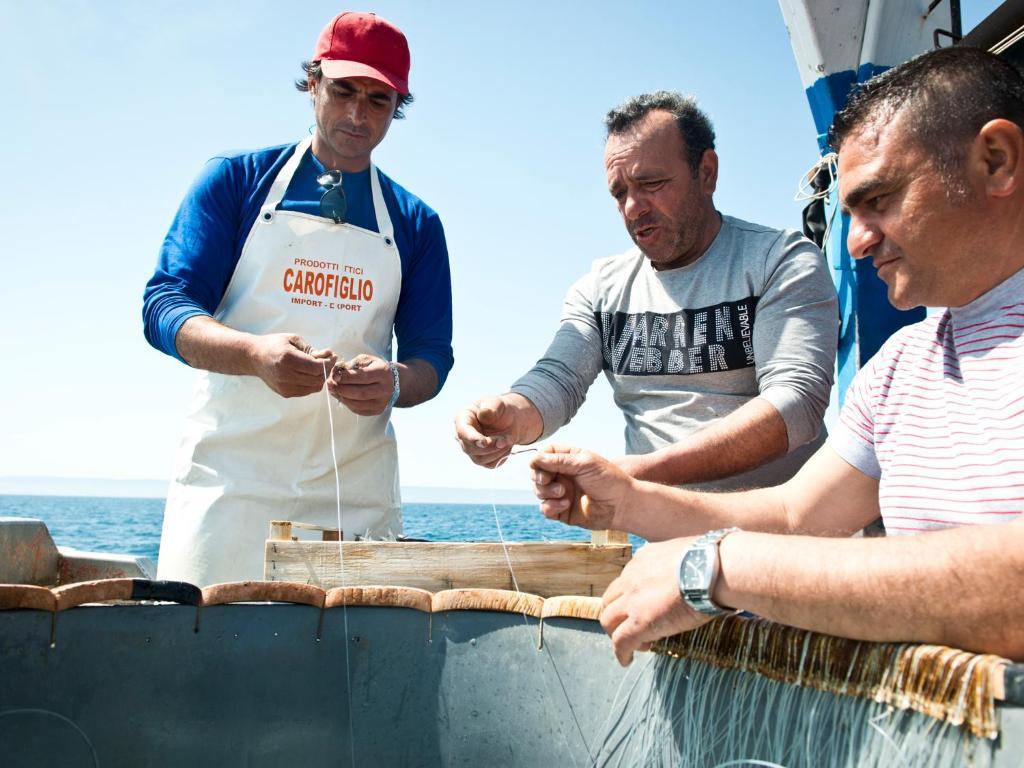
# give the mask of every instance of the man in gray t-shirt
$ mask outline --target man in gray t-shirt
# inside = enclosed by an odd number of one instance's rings
[[[548,437],[573,417],[599,371],[604,370],[626,422],[626,455],[618,463],[636,478],[677,485],[730,488],[772,485],[788,480],[823,441],[822,417],[829,399],[838,332],[837,300],[822,253],[804,237],[720,215],[713,203],[718,167],[711,124],[691,99],[673,93],[661,92],[635,97],[609,113],[605,163],[609,187],[636,247],[621,255],[599,260],[568,292],[559,329],[543,358],[503,395],[480,400],[456,416],[456,436],[474,463],[494,467],[515,446]]]

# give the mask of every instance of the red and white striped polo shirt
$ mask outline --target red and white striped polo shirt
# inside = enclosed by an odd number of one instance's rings
[[[943,312],[897,332],[855,377],[829,445],[852,466],[880,481],[879,500],[887,533],[902,534],[961,525],[1007,522],[1024,511],[1024,269],[969,304]]]

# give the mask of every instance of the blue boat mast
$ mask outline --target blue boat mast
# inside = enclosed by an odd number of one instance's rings
[[[835,113],[844,106],[853,89],[860,83],[897,64],[936,46],[945,35],[947,43],[960,37],[960,0],[824,0],[779,0],[815,124],[821,157],[830,154],[827,135]],[[837,390],[840,404],[857,370],[870,359],[889,336],[900,327],[924,319],[926,312],[922,306],[908,311],[896,310],[887,300],[887,289],[868,260],[854,261],[846,247],[850,219],[838,210],[838,194],[834,188],[825,200],[826,239],[822,246],[831,264],[840,304],[841,319],[837,371]]]

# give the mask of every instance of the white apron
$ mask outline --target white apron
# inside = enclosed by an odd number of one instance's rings
[[[200,372],[166,505],[158,564],[158,578],[186,581],[198,585],[263,578],[264,545],[272,518],[337,527],[336,489],[325,391],[299,398],[282,398],[257,377]],[[315,348],[329,348],[346,360],[364,352],[390,360],[392,329],[401,286],[400,258],[375,166],[370,167],[371,190],[379,234],[312,215],[276,209],[312,139],[301,142],[274,181],[249,235],[215,318],[230,328],[256,334],[295,333]],[[366,534],[381,536],[402,532],[396,443],[389,419],[390,409],[375,417],[357,416],[331,398],[339,473],[344,539]]]

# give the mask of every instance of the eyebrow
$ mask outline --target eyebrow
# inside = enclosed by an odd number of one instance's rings
[[[667,178],[671,175],[667,170],[658,168],[649,169],[637,174],[633,175],[633,178],[638,181],[646,181],[654,179],[660,179]]]
[[[344,82],[344,79],[338,78],[340,79],[333,79],[332,82],[334,86],[342,89],[350,93],[355,93],[359,90],[347,82]],[[370,97],[377,97],[390,98],[390,91],[379,89],[372,90],[368,89],[366,94]]]
[[[875,177],[865,180],[859,184],[846,195],[841,198],[840,210],[843,215],[849,215],[851,209],[858,205],[877,188],[886,186],[888,180],[884,178]]]
[[[630,175],[630,178],[634,181],[642,183],[654,180],[661,180],[670,178],[672,174],[666,170],[658,169],[652,169],[635,175]],[[617,181],[608,187],[610,192],[619,187],[623,186]]]

